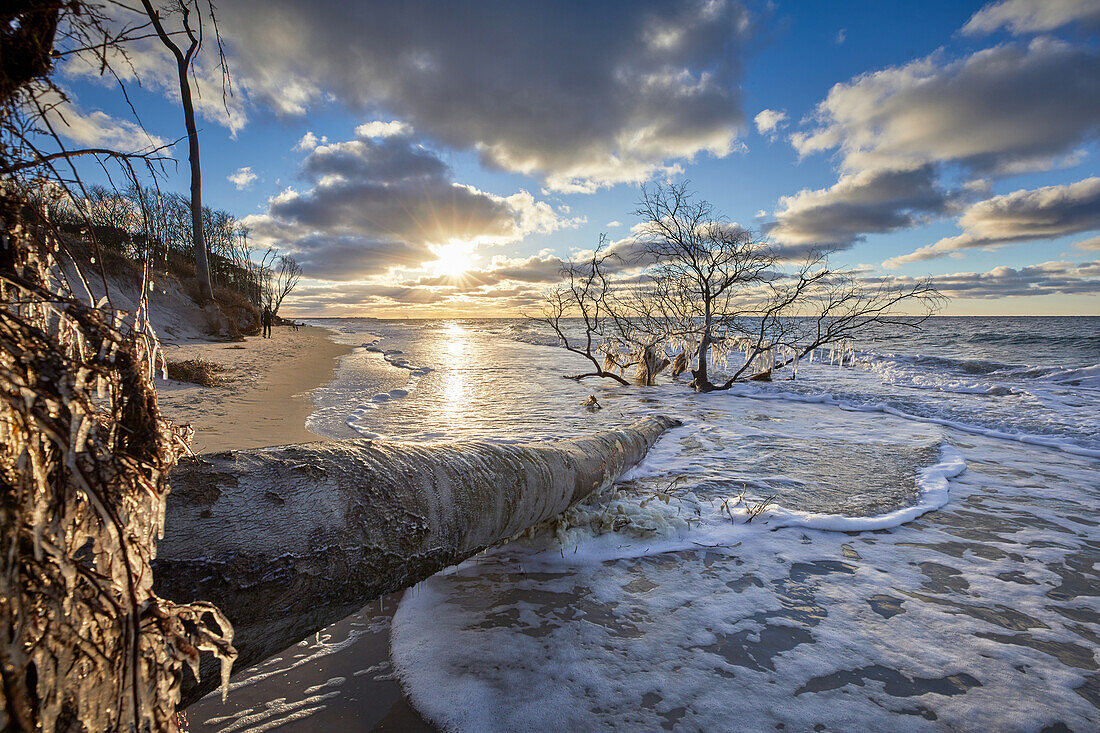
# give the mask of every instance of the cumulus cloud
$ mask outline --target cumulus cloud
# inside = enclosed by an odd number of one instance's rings
[[[429,289],[369,282],[336,282],[301,281],[287,310],[300,315],[319,313],[327,315],[345,313],[358,316],[365,309],[373,313],[377,307],[400,306],[407,308],[443,303],[447,296]]]
[[[1006,44],[983,50],[961,60],[946,61],[940,53],[900,66],[858,76],[849,82],[836,85],[816,108],[816,128],[790,136],[800,156],[839,148],[844,170],[911,166],[936,161],[958,163],[977,175],[1002,174],[1045,169],[1081,159],[1073,155],[1078,146],[1095,139],[1100,123],[1100,53],[1094,47],[1076,46],[1047,38],[1037,38],[1025,46]]]
[[[984,273],[959,273],[933,278],[934,285],[943,294],[953,298],[993,299],[1055,294],[1072,295],[1100,295],[1100,261],[1078,263],[1050,261],[1017,269],[1001,266]],[[899,282],[905,279],[891,279]]]
[[[255,180],[257,180],[257,175],[252,171],[251,167],[241,167],[234,173],[227,176],[227,180],[234,184],[238,191],[248,189]]]
[[[962,29],[962,34],[976,36],[992,33],[1004,28],[1016,35],[1047,32],[1075,23],[1091,29],[1100,26],[1100,3],[1095,0],[1003,0],[999,2],[989,3],[972,16]]]
[[[786,122],[788,118],[787,112],[768,109],[764,109],[755,116],[754,120],[757,131],[761,134],[774,139],[781,128],[786,126]]]
[[[306,152],[314,149],[320,144],[328,143],[327,137],[323,136],[319,138],[311,131],[307,131],[295,146],[295,150]]]
[[[85,147],[99,147],[128,152],[151,150],[169,144],[164,138],[149,133],[140,125],[132,121],[120,119],[98,110],[83,111],[70,93],[68,101],[51,94],[43,97],[43,106],[47,111],[46,118],[60,135]]]
[[[390,122],[376,121],[370,122],[360,125],[355,129],[355,133],[358,137],[367,138],[382,138],[394,136],[410,135],[413,131],[411,127],[405,123],[400,121],[395,120]]]
[[[240,1],[221,9],[222,22],[233,39],[234,68],[251,95],[280,111],[299,114],[311,104],[333,97],[356,109],[383,110],[415,128],[417,132],[450,147],[476,150],[486,164],[509,171],[541,176],[550,190],[581,191],[617,183],[644,181],[702,153],[723,156],[733,152],[744,117],[740,103],[741,55],[753,27],[745,8],[735,0],[629,1],[548,5],[504,1],[455,5],[423,1],[370,5],[321,0],[307,5],[289,0]]]
[[[1100,229],[1100,177],[1092,177],[1072,184],[1049,186],[1031,190],[1021,190],[983,200],[968,207],[958,221],[962,234],[944,239],[906,255],[889,259],[882,264],[889,268],[957,253],[966,249],[996,247],[1018,242],[1054,239],[1063,236]]]
[[[424,316],[428,314],[453,315],[457,313],[514,315],[536,309],[541,304],[544,285],[505,281],[492,277],[465,277],[458,280],[426,277],[394,283],[372,281],[338,282],[303,281],[294,294],[293,302],[288,306],[288,311],[298,315],[324,314],[359,315],[365,312],[382,317]]]
[[[780,198],[775,221],[765,227],[767,234],[792,256],[814,249],[847,249],[868,233],[884,233],[914,226],[948,211],[953,201],[953,196],[938,187],[935,166],[927,164],[909,169],[874,169],[845,174],[832,187],[814,190],[805,189],[793,195]]]
[[[402,135],[315,145],[301,164],[302,176],[313,185],[307,191],[288,189],[270,199],[267,213],[244,219],[260,242],[278,242],[281,248],[296,254],[310,278],[350,281],[381,274],[395,268],[416,268],[435,259],[437,247],[453,241],[489,245],[514,242],[531,233],[543,233],[578,224],[583,220],[563,218],[548,204],[523,191],[506,197],[490,194],[454,181],[449,167],[429,151]]]

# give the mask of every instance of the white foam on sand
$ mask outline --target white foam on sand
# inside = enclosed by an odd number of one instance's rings
[[[951,502],[940,511],[884,532],[847,533],[789,525],[742,533],[739,544],[599,562],[563,562],[560,554],[500,551],[431,578],[406,593],[391,628],[395,668],[416,707],[444,729],[461,731],[639,729],[729,730],[734,729],[928,730],[959,729],[1037,730],[1057,722],[1080,731],[1100,726],[1095,638],[1100,629],[1100,605],[1094,583],[1097,525],[1086,517],[1096,502],[1096,462],[1070,455],[1052,466],[1048,451],[980,438],[959,448],[970,464],[966,473],[947,479],[960,466],[956,450],[943,450],[940,461],[922,473],[926,496],[951,483]]]
[[[758,493],[740,496],[731,494],[701,498],[695,492],[626,491],[617,485],[570,508],[557,519],[553,531],[544,531],[532,537],[523,537],[504,551],[543,556],[541,561],[554,564],[596,564],[610,560],[710,547],[729,547],[741,544],[762,533],[793,527],[843,532],[892,529],[948,504],[950,479],[964,473],[967,464],[958,450],[948,443],[940,443],[938,462],[918,469],[915,481],[917,492],[912,503],[880,514],[861,516],[804,511],[771,502],[754,518],[750,511],[766,498]],[[698,426],[689,423],[664,435],[640,464],[622,476],[623,482],[667,475],[669,467],[678,464],[683,441],[695,432]]]

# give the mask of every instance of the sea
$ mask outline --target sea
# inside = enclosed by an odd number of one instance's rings
[[[360,612],[234,679],[227,704],[208,697],[188,711],[193,729],[218,731],[424,729],[471,731],[701,730],[918,730],[1088,731],[1100,725],[1100,317],[936,317],[916,327],[898,326],[862,336],[846,351],[824,349],[801,361],[796,374],[701,395],[665,372],[654,387],[562,378],[588,368],[540,323],[519,319],[376,320],[330,319],[312,321],[355,349],[342,359],[334,382],[314,392],[309,429],[333,439],[547,441],[619,427],[653,414],[681,419],[616,486],[570,510],[552,529],[484,553]]]

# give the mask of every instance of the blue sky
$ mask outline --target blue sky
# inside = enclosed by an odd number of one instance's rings
[[[287,311],[301,315],[499,315],[529,309],[552,279],[558,259],[593,246],[602,231],[613,240],[629,238],[639,184],[684,179],[722,212],[785,247],[832,246],[834,265],[859,268],[867,276],[934,277],[951,297],[949,314],[1100,314],[1100,182],[1096,165],[1100,112],[1100,0],[1029,2],[703,2],[564,4],[560,5],[384,3],[345,8],[341,2],[236,1],[219,10],[236,91],[225,115],[209,49],[199,73],[204,202],[244,218],[259,241],[298,255],[308,276]],[[75,63],[62,67],[58,81],[76,102],[71,119],[94,117],[98,124],[69,129],[72,143],[136,139],[119,89]],[[151,42],[131,51],[136,76],[127,86],[147,132],[167,141],[184,135],[169,63]],[[167,187],[184,192],[188,185],[185,146],[176,146]]]

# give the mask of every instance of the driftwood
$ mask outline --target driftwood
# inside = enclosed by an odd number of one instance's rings
[[[612,483],[626,469],[639,462],[663,431],[679,423],[669,418],[653,416],[626,428],[572,440],[516,445],[479,442],[412,444],[356,440],[209,454],[183,460],[172,473],[164,539],[158,545],[154,587],[160,596],[179,601],[198,599],[215,603],[234,626],[233,643],[239,654],[236,669],[245,669],[360,608],[372,599],[409,586],[563,511],[571,504]],[[217,686],[217,675],[212,667],[204,669],[201,682],[184,686],[183,707]]]

